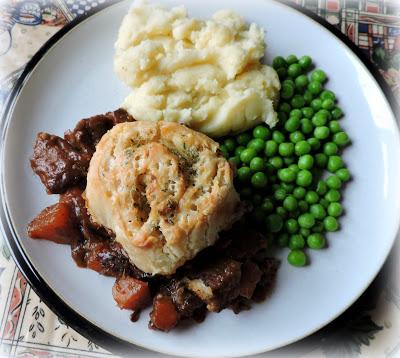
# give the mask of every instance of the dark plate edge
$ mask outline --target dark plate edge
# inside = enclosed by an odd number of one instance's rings
[[[41,277],[39,273],[32,264],[24,251],[9,219],[10,215],[4,201],[3,171],[1,177],[1,188],[0,225],[15,262],[35,292],[49,308],[69,326],[91,341],[117,355],[122,356],[132,355],[132,348],[136,349],[140,347],[107,333],[80,315],[59,298]],[[2,141],[1,156],[3,162],[5,136],[8,125],[8,120],[20,92],[36,66],[48,51],[64,36],[79,24],[100,11],[122,0],[111,0],[74,19],[62,28],[55,34],[40,48],[26,65],[21,75],[18,79],[9,97],[3,111],[0,128]],[[386,97],[398,122],[400,117],[400,107],[393,93],[377,68],[346,35],[325,20],[311,11],[300,6],[288,0],[279,0],[285,5],[292,8],[309,17],[324,27],[343,42],[354,53],[370,72],[377,82]]]

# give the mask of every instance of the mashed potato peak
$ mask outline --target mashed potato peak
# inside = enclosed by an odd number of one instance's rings
[[[214,137],[242,131],[260,122],[265,122],[271,126],[275,125],[277,118],[273,105],[279,93],[280,83],[276,72],[270,67],[260,64],[260,60],[264,54],[264,30],[256,24],[247,25],[243,18],[231,11],[223,10],[214,14],[211,20],[204,21],[188,17],[184,7],[177,7],[169,9],[142,1],[136,1],[123,20],[115,47],[116,51],[114,65],[117,75],[133,89],[123,103],[123,107],[138,120],[158,121],[162,120],[183,123],[195,129]]]

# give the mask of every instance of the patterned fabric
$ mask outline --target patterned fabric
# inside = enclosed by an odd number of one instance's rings
[[[400,357],[400,284],[398,278],[400,264],[395,254],[399,252],[400,245],[397,239],[397,244],[384,268],[363,296],[345,313],[322,330],[304,340],[279,351],[283,356],[320,357],[355,357],[360,355],[371,357]],[[41,301],[16,267],[5,245],[0,242],[0,356],[13,357],[110,357],[111,354],[84,338],[63,322]],[[45,41],[71,20],[102,4],[105,0],[11,0],[0,4],[0,114],[12,89],[27,62]],[[316,13],[338,28],[352,40],[378,68],[395,93],[400,99],[400,1],[393,0],[292,0],[298,4]],[[153,357],[162,355],[140,351],[131,353],[138,357]]]

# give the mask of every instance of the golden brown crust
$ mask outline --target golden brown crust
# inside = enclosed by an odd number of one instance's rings
[[[206,136],[177,123],[136,121],[136,122],[119,124],[103,136],[90,163],[85,194],[87,207],[94,220],[115,232],[117,241],[121,243],[133,263],[143,271],[155,274],[171,274],[187,260],[195,256],[199,251],[215,242],[220,231],[226,229],[242,215],[239,206],[239,198],[233,186],[233,174],[228,162],[219,153],[218,144]]]

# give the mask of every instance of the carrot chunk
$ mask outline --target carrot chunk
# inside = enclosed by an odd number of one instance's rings
[[[179,317],[178,313],[170,297],[158,294],[154,300],[153,305],[153,310],[150,315],[151,321],[151,325],[155,328],[164,331],[168,331],[174,327],[178,324]]]
[[[79,230],[73,217],[71,214],[71,210],[68,204],[60,202],[46,208],[34,219],[28,224],[28,235],[34,239],[43,239],[55,242],[61,244],[71,244],[79,235]]]
[[[112,293],[115,301],[116,301],[118,306],[122,309],[127,309],[136,311],[143,308],[150,302],[151,298],[150,290],[147,283],[139,280],[132,277],[127,276],[123,276],[117,279],[112,289]]]

